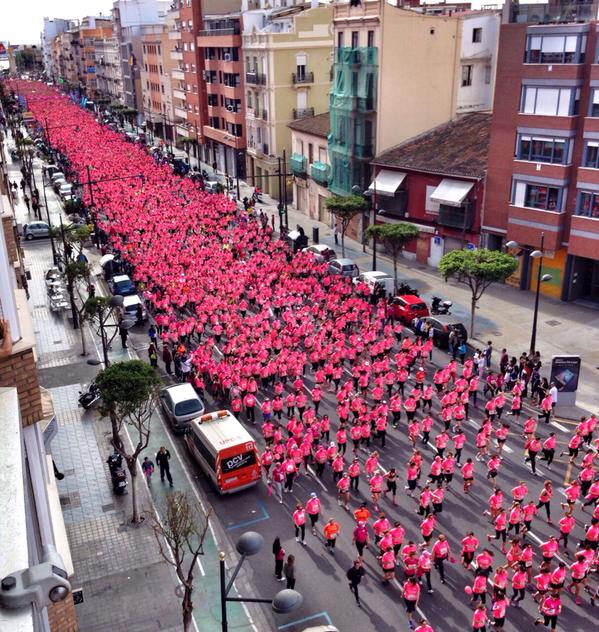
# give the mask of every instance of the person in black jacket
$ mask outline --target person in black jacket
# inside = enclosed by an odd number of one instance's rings
[[[170,470],[169,459],[170,461],[170,452],[162,445],[157,453],[155,460],[160,469],[160,473],[161,481],[164,482],[165,475],[168,480],[171,487],[173,486],[173,482]]]
[[[361,607],[361,603],[359,597],[359,591],[358,587],[360,583],[362,578],[365,574],[364,569],[360,560],[356,559],[354,562],[352,567],[347,571],[346,575],[348,579],[349,583],[349,588],[354,594],[358,607]]]

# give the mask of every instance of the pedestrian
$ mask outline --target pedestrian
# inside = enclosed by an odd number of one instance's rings
[[[173,481],[170,470],[170,464],[169,462],[171,457],[170,453],[165,446],[161,446],[159,450],[156,455],[155,460],[160,470],[161,481],[164,482],[165,476],[167,479],[171,488],[173,485]]]
[[[30,206],[30,198],[25,194],[23,199],[28,212],[29,213],[31,209]]]
[[[486,630],[487,621],[488,619],[486,606],[481,603],[477,607],[473,614],[472,623],[472,628],[473,632],[479,632],[482,630]]]
[[[142,470],[145,476],[147,483],[151,485],[151,478],[154,471],[154,463],[145,455],[142,465]]]
[[[338,231],[336,222],[335,221],[334,230],[334,241],[335,245],[338,245]]]
[[[284,566],[283,570],[286,581],[286,589],[294,589],[296,581],[295,574],[295,556],[291,554],[287,556],[287,560]]]
[[[416,578],[412,576],[403,584],[403,597],[408,619],[408,623],[411,630],[415,630],[415,625],[413,621],[413,616],[418,604],[420,596],[420,586],[417,582]]]
[[[321,504],[315,492],[311,492],[310,497],[306,504],[306,508],[308,515],[310,519],[311,527],[311,531],[313,535],[316,535],[316,527],[319,517],[319,513]]]
[[[335,550],[336,540],[340,532],[340,525],[332,518],[324,525],[324,538],[325,536],[327,550],[334,555]]]
[[[490,369],[493,350],[493,345],[492,341],[488,341],[483,353],[484,355],[484,362],[486,366],[487,370]]]
[[[541,602],[539,610],[541,617],[535,620],[535,625],[542,624],[547,627],[550,628],[551,632],[556,632],[558,617],[561,611],[562,606],[560,596],[557,591],[553,591],[550,595],[545,596]]]
[[[360,561],[364,560],[363,559],[364,553],[364,549],[368,547],[369,543],[369,538],[368,529],[364,521],[360,521],[355,528],[352,535],[352,542],[355,546],[357,550]]]
[[[150,343],[149,347],[148,348],[148,355],[150,363],[153,368],[158,368],[157,351],[155,346],[154,343]]]
[[[279,504],[283,504],[283,484],[285,480],[285,475],[283,467],[281,463],[276,463],[275,467],[273,468],[270,483],[275,492],[275,496],[278,498]]]
[[[272,548],[272,552],[274,556],[275,562],[275,566],[274,575],[278,581],[284,581],[283,575],[283,566],[286,554],[284,549],[281,544],[279,536],[276,536],[273,542]]]
[[[297,503],[296,508],[294,512],[292,517],[295,529],[295,536],[296,542],[301,542],[302,545],[306,546],[305,535],[306,511],[301,503]]]
[[[122,345],[122,349],[126,349],[128,348],[127,344],[128,332],[127,328],[124,326],[124,322],[122,318],[120,320],[118,329],[121,340]]]
[[[349,584],[349,588],[353,593],[358,607],[361,607],[361,604],[359,596],[359,585],[361,582],[362,578],[366,574],[362,565],[361,559],[356,559],[353,563],[352,567],[348,570],[346,574]]]
[[[165,364],[166,373],[170,376],[172,373],[172,364],[173,358],[171,349],[169,343],[165,341],[162,348],[162,359]]]

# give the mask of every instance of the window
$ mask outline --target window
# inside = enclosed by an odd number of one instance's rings
[[[252,93],[249,91],[248,91],[246,100],[248,109],[249,108],[253,108],[252,102]]]
[[[298,154],[303,155],[304,148],[303,141],[299,139],[296,139],[296,150]]]
[[[472,31],[472,42],[475,43],[481,43],[482,41],[482,28],[473,28]]]
[[[310,143],[308,145],[308,163],[311,164],[314,162],[313,157],[313,145],[314,144]]]
[[[462,65],[462,78],[461,83],[462,87],[472,86],[472,81],[473,67],[472,65]]]
[[[343,48],[344,46],[344,33],[343,31],[339,31],[338,33],[337,40],[337,47],[339,48]]]
[[[492,71],[492,67],[490,64],[486,64],[484,70],[484,83],[488,86],[491,82]]]
[[[525,135],[519,135],[517,145],[516,155],[518,159],[557,164],[566,164],[569,162],[568,149],[568,139]]]
[[[297,82],[301,82],[306,80],[306,72],[307,58],[305,54],[297,54],[296,57],[296,78]]]
[[[359,32],[357,31],[352,31],[351,34],[351,48],[354,48],[352,49],[358,48],[359,44]]]
[[[322,146],[318,148],[318,161],[324,164],[328,164],[327,148]]]
[[[374,37],[375,33],[372,29],[367,32],[367,45],[370,49],[371,48],[375,46],[374,41]]]
[[[522,90],[522,96],[520,113],[529,114],[557,116],[569,116],[576,113],[580,90],[572,88],[540,88],[529,86],[524,86]]]
[[[587,37],[584,35],[529,35],[527,39],[525,55],[525,63],[583,63]]]
[[[586,141],[585,146],[583,157],[583,166],[589,168],[599,168],[599,141]]]
[[[579,191],[577,198],[576,215],[579,215],[594,218],[599,218],[599,193],[593,192]]]
[[[516,206],[533,208],[557,212],[561,212],[563,193],[563,189],[560,187],[516,181],[513,190],[513,204]]]
[[[589,117],[599,117],[599,89],[593,89],[591,93],[591,100],[589,110]]]

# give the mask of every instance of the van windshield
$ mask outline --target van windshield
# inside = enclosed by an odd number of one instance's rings
[[[177,403],[175,407],[175,415],[179,416],[202,412],[201,411],[202,407],[200,401],[197,399],[190,399]]]
[[[230,457],[222,458],[221,465],[223,474],[229,473],[248,466],[254,465],[256,462],[256,456],[254,451],[249,451]]]

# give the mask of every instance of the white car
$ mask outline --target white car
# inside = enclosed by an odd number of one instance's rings
[[[205,410],[204,404],[195,391],[191,384],[186,382],[174,385],[164,388],[160,391],[160,399],[163,411],[172,425],[174,432],[187,432],[191,420],[201,416]]]
[[[353,278],[352,281],[355,285],[362,283],[366,284],[370,289],[370,294],[374,293],[377,286],[383,286],[385,290],[386,294],[393,294],[394,290],[394,281],[393,277],[386,273],[381,271],[366,271]]]
[[[334,250],[328,246],[324,244],[314,244],[302,249],[302,253],[303,252],[311,253],[314,257],[319,263],[326,262],[337,257],[337,256]]]
[[[145,306],[140,298],[137,294],[132,294],[134,295],[123,296],[123,306],[122,304],[123,317],[137,322],[137,314],[138,306],[141,306],[141,317],[144,322],[148,320],[148,315]]]
[[[328,262],[328,268],[330,273],[333,274],[353,278],[359,275],[360,272],[358,267],[353,260],[346,258],[340,258],[336,259],[333,259]]]

